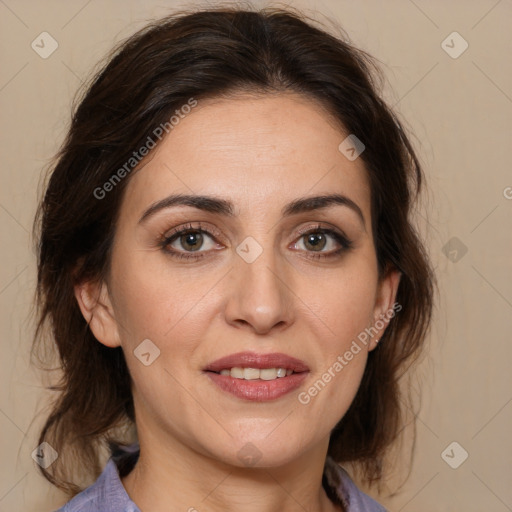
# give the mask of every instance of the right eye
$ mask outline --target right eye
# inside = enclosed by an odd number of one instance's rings
[[[199,225],[199,227],[195,227],[190,224],[187,226],[173,230],[170,234],[166,235],[160,244],[163,250],[172,257],[181,258],[191,258],[198,259],[204,257],[206,253],[211,251],[215,245],[215,240],[214,235]],[[206,250],[200,250],[209,238],[210,243]]]

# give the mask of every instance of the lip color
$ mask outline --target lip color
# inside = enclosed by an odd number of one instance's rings
[[[262,402],[276,399],[298,388],[307,376],[308,372],[295,373],[288,376],[274,379],[269,381],[259,380],[248,380],[235,378],[227,375],[222,375],[212,372],[207,372],[208,377],[221,389],[239,398],[254,401]]]
[[[296,372],[302,372],[309,371],[308,366],[302,361],[282,353],[256,354],[258,353],[246,351],[229,355],[221,358],[211,363],[203,369],[207,371],[219,372],[224,369],[229,369],[234,367],[253,368],[281,368],[290,369]]]
[[[302,361],[282,353],[259,354],[252,352],[241,352],[224,357],[209,364],[204,370],[213,383],[217,385],[220,389],[242,399],[261,402],[276,399],[298,388],[307,376],[310,368]],[[282,368],[296,372],[290,375],[266,381],[261,379],[247,380],[219,374],[221,370],[234,368],[234,367],[263,369],[268,368]]]

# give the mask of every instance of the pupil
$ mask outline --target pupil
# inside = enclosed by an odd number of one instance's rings
[[[315,248],[318,248],[319,244],[322,244],[324,241],[323,245],[321,245],[320,249],[321,249],[325,246],[325,238],[323,234],[309,234],[308,237],[307,243],[311,245]]]
[[[192,247],[189,248],[192,250],[196,250],[201,247],[202,235],[199,233],[190,233],[186,235],[184,235],[185,241],[185,247],[188,246],[192,246]],[[195,239],[199,236],[199,241]],[[194,246],[198,246],[194,248],[193,245]]]

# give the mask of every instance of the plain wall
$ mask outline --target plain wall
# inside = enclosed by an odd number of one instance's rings
[[[389,83],[384,94],[411,130],[428,179],[429,193],[418,214],[418,223],[426,238],[440,285],[428,356],[418,369],[423,398],[418,414],[416,450],[410,478],[394,497],[377,497],[392,512],[505,512],[512,509],[512,442],[510,437],[512,414],[511,366],[512,354],[512,169],[510,164],[512,105],[511,37],[512,3],[492,0],[470,1],[413,0],[373,1],[326,0],[314,2],[291,1],[291,5],[318,12],[342,26],[354,43],[379,59]],[[1,153],[0,222],[1,259],[0,276],[1,359],[0,384],[0,511],[53,511],[66,500],[41,477],[31,457],[49,394],[44,391],[40,374],[28,363],[32,329],[29,316],[35,280],[35,258],[30,234],[42,169],[61,144],[70,118],[71,101],[78,86],[111,47],[151,19],[192,4],[172,1],[51,1],[7,0],[0,2],[1,65],[0,70]],[[33,40],[45,30],[58,42],[58,49],[45,60],[30,47]],[[458,58],[451,58],[440,44],[456,30],[470,45]],[[441,454],[454,440],[470,454],[456,470],[449,466]],[[453,52],[461,48],[461,39],[447,39]],[[457,445],[447,459],[457,460],[462,452]]]

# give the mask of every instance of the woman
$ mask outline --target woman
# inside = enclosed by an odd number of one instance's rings
[[[400,123],[378,95],[371,57],[308,22],[300,13],[275,9],[251,12],[231,7],[174,14],[147,26],[122,44],[92,83],[75,111],[69,133],[52,171],[37,219],[39,238],[38,270],[39,340],[46,324],[59,351],[62,370],[59,394],[39,439],[47,449],[40,456],[58,458],[41,465],[44,476],[74,497],[61,511],[259,510],[380,511],[384,508],[360,490],[340,463],[353,464],[369,484],[382,479],[384,459],[403,425],[398,379],[420,352],[431,319],[433,278],[430,264],[410,219],[411,206],[422,184],[422,170]]]

